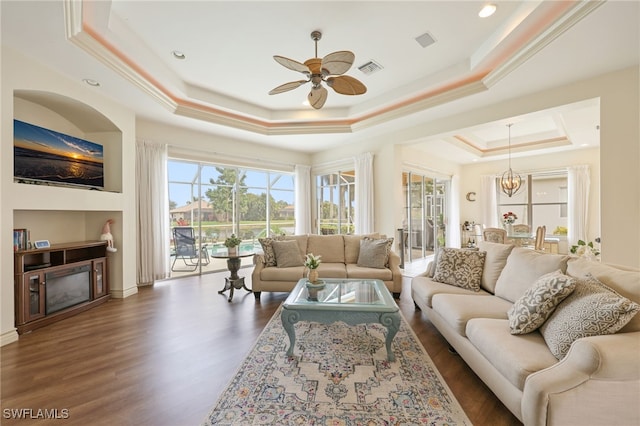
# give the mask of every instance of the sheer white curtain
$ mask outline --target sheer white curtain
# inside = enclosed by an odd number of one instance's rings
[[[497,188],[496,180],[496,176],[492,175],[483,175],[481,178],[481,185],[479,199],[481,210],[481,223],[485,225],[485,227],[500,227],[498,221],[497,198],[496,192]]]
[[[567,240],[569,246],[577,244],[577,240],[582,240],[587,241],[588,202],[590,187],[590,169],[588,165],[573,166],[568,168],[568,231]]]
[[[295,179],[294,183],[295,191],[295,235],[302,235],[311,233],[311,182],[310,173],[311,167],[304,165],[295,165]]]
[[[136,145],[136,186],[137,204],[136,208],[137,218],[137,282],[139,286],[151,285],[157,280],[169,278],[169,226],[167,160],[167,146],[139,140]]]
[[[446,183],[447,205],[447,222],[446,243],[446,247],[454,247],[461,248],[461,243],[460,211],[460,205],[459,200],[460,196],[459,183],[459,176],[454,175],[449,182]]]
[[[373,164],[373,155],[368,152],[354,157],[355,183],[355,234],[365,234],[374,232],[374,187]]]

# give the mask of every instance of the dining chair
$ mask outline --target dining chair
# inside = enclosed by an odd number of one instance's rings
[[[544,244],[546,232],[546,226],[538,226],[536,230],[535,249],[535,250],[540,251],[544,251]]]
[[[525,234],[530,232],[530,226],[526,224],[515,224],[514,223],[513,228],[514,233],[521,234]]]
[[[491,242],[500,243],[504,244],[506,241],[507,234],[506,230],[499,228],[485,228],[483,232],[483,237],[484,241]]]

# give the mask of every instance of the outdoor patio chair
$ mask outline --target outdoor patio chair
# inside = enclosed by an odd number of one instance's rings
[[[196,270],[199,264],[208,265],[210,260],[206,244],[200,247],[196,244],[195,231],[193,227],[173,227],[173,236],[175,248],[175,257],[172,263],[171,270],[173,271],[192,272]],[[182,259],[187,269],[175,269],[175,265],[178,259]]]

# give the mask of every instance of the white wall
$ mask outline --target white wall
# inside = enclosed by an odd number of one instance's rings
[[[17,339],[14,324],[14,295],[12,229],[18,227],[32,228],[32,239],[48,239],[53,243],[99,239],[101,228],[107,218],[113,218],[117,221],[112,230],[119,252],[109,255],[109,280],[112,297],[124,297],[137,292],[135,273],[135,120],[134,114],[123,106],[107,99],[80,81],[72,81],[32,61],[9,49],[2,47],[0,158],[0,241],[0,318],[0,344],[5,344]],[[105,148],[106,189],[114,192],[13,183],[13,117],[104,144]],[[120,132],[83,133],[68,117],[35,102],[25,102],[14,97],[14,91],[42,92],[59,99],[66,98],[85,105],[88,112],[94,110],[112,123]]]

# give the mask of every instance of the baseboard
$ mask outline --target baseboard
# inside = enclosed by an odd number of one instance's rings
[[[112,298],[125,298],[135,294],[139,291],[138,290],[137,286],[135,286],[127,289],[121,290],[116,290],[112,289],[110,292]]]
[[[18,340],[19,336],[16,329],[15,328],[12,330],[4,333],[0,335],[0,346],[4,346],[8,344],[12,343]]]

